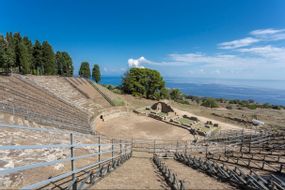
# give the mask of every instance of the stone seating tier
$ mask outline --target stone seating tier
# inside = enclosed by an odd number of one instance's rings
[[[37,122],[41,124],[55,126],[61,129],[73,130],[84,133],[90,133],[92,132],[88,122],[89,118],[88,114],[62,100],[56,96],[46,92],[46,90],[40,87],[35,84],[31,84],[20,76],[12,76],[8,77],[1,77],[2,81],[0,84],[0,111],[5,112],[23,117],[28,120]]]

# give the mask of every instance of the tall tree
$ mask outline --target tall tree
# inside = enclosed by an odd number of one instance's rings
[[[21,49],[23,48],[20,48],[21,44],[20,46],[22,39],[22,38],[20,34],[21,33],[16,32],[18,33],[14,33],[13,38],[14,47],[15,55],[15,65],[18,69],[18,72],[21,73],[22,73],[22,69],[21,56]]]
[[[66,76],[73,76],[73,69],[74,71],[73,62],[71,57],[67,52],[63,52],[63,56],[65,60],[66,64],[64,67],[64,71],[66,74]]]
[[[90,74],[91,76],[90,71],[90,67],[88,62],[82,62],[80,67],[79,74],[80,77],[89,78],[90,78]]]
[[[58,74],[66,76],[73,76],[73,64],[71,58],[67,52],[60,52],[57,56],[57,61],[52,46],[46,41],[42,44],[36,39],[34,46],[28,37],[21,37],[20,33],[15,33],[7,32],[5,38],[0,34],[0,65],[1,71],[5,71],[18,72],[22,74],[30,74],[44,75],[42,74],[51,75]]]
[[[20,34],[21,33],[15,33],[13,36],[13,42],[15,54],[15,66],[18,67],[18,72],[22,74],[26,74],[30,73],[30,67],[32,56],[31,58],[31,53],[28,48],[29,48],[28,45],[31,46],[31,43],[27,38],[23,39]]]
[[[32,74],[36,74],[39,75],[43,74],[44,66],[43,67],[42,56],[42,48],[41,43],[37,40],[36,40],[34,45],[33,48],[33,54],[32,67],[31,65],[32,70]]]
[[[13,35],[10,31],[9,33],[6,33],[6,38],[5,43],[6,41],[6,47],[7,49],[5,50],[6,54],[6,60],[7,68],[10,70],[8,71],[12,71],[13,68],[16,67],[16,62],[15,64],[16,60],[15,49],[15,45],[13,37]]]
[[[12,50],[9,46],[8,41],[3,37],[5,36],[0,36],[0,68],[2,68],[2,71],[8,72],[11,71],[12,68],[14,64],[14,57],[11,50]]]
[[[59,50],[56,54],[56,60],[57,70],[57,74],[64,76],[72,76],[73,74],[73,65],[72,60],[68,53],[66,52],[59,52]]]
[[[5,69],[6,65],[5,55],[6,53],[5,51],[6,47],[6,43],[4,37],[0,35],[0,68],[1,68]]]
[[[122,88],[125,92],[136,96],[140,96],[151,99],[159,99],[164,97],[165,95],[165,83],[163,79],[158,71],[145,68],[131,68],[125,75],[123,79]]]
[[[64,71],[63,68],[65,64],[65,59],[64,61],[63,53],[58,51],[57,51],[55,56],[57,68],[57,74],[60,75],[64,75]]]
[[[93,66],[92,73],[92,79],[96,81],[96,83],[100,82],[101,78],[100,68],[98,64],[96,64]]]
[[[33,53],[33,47],[32,42],[27,38],[29,37],[24,37],[22,41],[23,45],[25,46],[26,52],[25,51],[26,57],[25,55],[26,64],[23,64],[23,72],[24,74],[28,74],[28,73],[30,74],[32,70]]]
[[[23,41],[21,41],[18,46],[19,50],[19,57],[20,69],[20,73],[23,74],[29,74],[30,72],[30,64],[28,48],[26,46]]]
[[[44,67],[44,74],[48,75],[52,75],[56,74],[56,68],[55,59],[55,55],[51,46],[47,41],[44,41],[42,45],[42,63]]]

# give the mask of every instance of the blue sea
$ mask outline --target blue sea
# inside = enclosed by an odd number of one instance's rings
[[[268,103],[276,105],[285,105],[285,80],[249,80],[227,79],[198,78],[178,78],[170,77],[168,78],[164,78],[166,82],[166,87],[171,88],[177,88],[181,90],[184,94],[196,96],[209,97],[231,99],[238,99],[245,100],[252,99],[260,103]],[[103,76],[101,83],[104,84],[120,85],[123,77],[115,76]]]

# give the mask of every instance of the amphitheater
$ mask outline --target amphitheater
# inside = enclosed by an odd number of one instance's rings
[[[81,78],[52,76],[38,76],[13,74],[9,76],[0,76],[0,169],[0,189],[7,189],[143,189],[274,189],[278,190],[285,189],[285,131],[256,130],[246,129],[232,124],[211,120],[219,126],[219,131],[203,136],[193,135],[185,128],[138,114],[134,112],[137,108],[148,106],[156,102],[147,100],[141,100],[113,93],[104,87],[89,80]],[[175,113],[197,117],[201,122],[208,123],[208,118],[201,117],[175,109]],[[123,104],[117,105],[118,100],[123,100]]]

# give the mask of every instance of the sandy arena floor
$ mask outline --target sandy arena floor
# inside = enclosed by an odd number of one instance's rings
[[[161,139],[168,140],[193,140],[194,138],[187,130],[171,125],[156,120],[145,116],[139,116],[133,113],[130,113],[127,115],[111,119],[102,123],[100,126],[97,126],[96,130],[101,133],[108,136],[113,137],[119,138],[154,139],[163,140]]]

